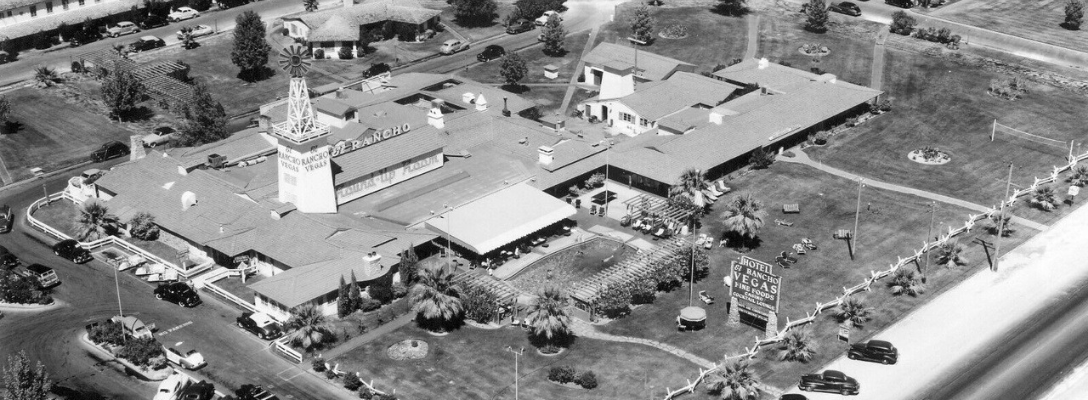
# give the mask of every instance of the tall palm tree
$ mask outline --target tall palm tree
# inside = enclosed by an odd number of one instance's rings
[[[97,201],[89,200],[84,203],[76,219],[79,240],[84,241],[91,240],[89,241],[97,240],[117,232],[120,225],[120,221],[118,217],[110,213],[108,207]]]
[[[1040,186],[1034,191],[1030,200],[1030,203],[1040,209],[1046,211],[1050,211],[1056,208],[1058,204],[1057,196],[1055,190],[1049,186]]]
[[[566,309],[569,300],[558,288],[550,287],[539,293],[534,303],[529,307],[526,319],[532,330],[533,334],[549,341],[565,337],[570,331],[571,319]]]
[[[706,204],[702,190],[706,189],[710,186],[703,173],[697,169],[686,169],[681,174],[677,181],[678,182],[669,188],[669,197],[674,197],[678,196],[688,198],[695,206],[703,208]]]
[[[960,265],[965,265],[970,261],[962,255],[965,247],[956,240],[950,240],[942,244],[938,249],[938,255],[937,260],[939,264],[950,268]]]
[[[707,376],[706,381],[708,394],[719,394],[722,399],[731,400],[751,400],[759,397],[759,392],[758,387],[760,383],[759,378],[750,368],[746,360],[741,359],[730,364],[720,367],[713,373]]]
[[[39,87],[51,87],[60,79],[55,69],[47,66],[37,65],[34,70],[35,72],[34,80]]]
[[[863,299],[852,296],[846,296],[839,305],[839,309],[837,316],[840,322],[844,322],[856,327],[860,327],[871,318],[870,315],[873,309],[867,306]]]
[[[431,265],[420,268],[416,283],[410,288],[409,300],[418,316],[429,322],[436,323],[438,328],[454,322],[463,316],[463,306],[460,297],[461,287],[453,282],[454,274],[453,270],[446,265]]]
[[[294,331],[288,335],[290,343],[299,346],[308,351],[319,347],[333,338],[332,327],[323,314],[317,308],[310,304],[306,304],[295,309],[287,323],[288,327]]]
[[[779,359],[783,361],[789,361],[808,362],[813,358],[816,352],[816,344],[810,332],[806,329],[792,329],[780,343],[779,350]]]
[[[1076,186],[1081,187],[1088,185],[1088,165],[1078,165],[1072,169],[1071,173],[1068,179],[1069,182]]]
[[[925,286],[920,281],[914,271],[911,271],[900,267],[896,272],[892,280],[888,284],[894,295],[907,294],[911,296],[916,296],[925,292]]]
[[[302,0],[303,3],[305,11],[310,12],[316,11],[318,8],[318,0]]]
[[[726,229],[748,239],[754,239],[757,235],[758,230],[764,226],[764,220],[767,215],[762,202],[752,198],[751,194],[740,196],[734,198],[722,215]]]

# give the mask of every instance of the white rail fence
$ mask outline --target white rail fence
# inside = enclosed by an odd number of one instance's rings
[[[1088,152],[1077,156],[1070,156],[1066,165],[1053,167],[1049,175],[1043,178],[1034,177],[1033,183],[1028,187],[1014,191],[1010,197],[980,214],[969,214],[964,226],[954,229],[949,227],[948,232],[933,241],[923,241],[922,247],[906,258],[899,257],[897,262],[889,265],[888,269],[880,271],[870,271],[870,276],[861,283],[851,287],[843,287],[843,294],[826,303],[817,302],[813,311],[804,318],[791,321],[788,316],[786,326],[774,336],[765,339],[755,338],[753,347],[745,349],[745,353],[735,356],[724,358],[722,362],[707,370],[699,369],[699,373],[694,381],[688,381],[688,385],[675,390],[666,389],[664,400],[670,400],[680,395],[693,392],[698,385],[711,373],[715,372],[724,365],[724,361],[746,357],[750,359],[756,356],[760,347],[777,343],[783,340],[790,330],[814,322],[817,315],[824,311],[838,306],[848,296],[864,291],[870,291],[873,283],[895,273],[901,268],[925,256],[926,253],[942,246],[955,237],[972,229],[978,221],[988,219],[1004,207],[1011,207],[1019,198],[1033,193],[1042,185],[1058,181],[1061,174],[1074,168],[1081,161],[1088,159]]]

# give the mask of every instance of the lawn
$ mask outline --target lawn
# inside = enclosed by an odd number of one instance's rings
[[[562,101],[567,89],[566,85],[558,86],[552,86],[526,86],[524,92],[518,93],[518,95],[537,104],[543,116],[547,116],[555,114],[561,105]],[[576,104],[572,99],[570,109],[573,109]]]
[[[497,5],[496,16],[490,24],[486,24],[479,26],[469,26],[462,24],[455,18],[453,6],[444,8],[440,17],[442,22],[452,27],[453,29],[473,42],[488,38],[505,33],[505,26],[502,25],[503,18],[507,15],[511,13],[514,8],[514,0],[497,0]]]
[[[847,34],[834,30],[821,34],[813,33],[803,29],[803,18],[797,13],[784,13],[775,16],[769,15],[761,18],[758,57],[765,57],[776,62],[786,61],[794,67],[807,71],[814,66],[849,82],[864,86],[869,86],[875,39],[871,34]],[[800,46],[810,43],[817,43],[830,49],[830,54],[822,57],[807,56],[799,52]],[[813,59],[818,59],[819,63],[814,63]]]
[[[855,182],[823,173],[807,166],[778,162],[768,170],[751,172],[729,182],[737,195],[751,193],[767,206],[766,226],[758,233],[763,244],[745,255],[773,263],[775,255],[806,237],[815,241],[820,248],[799,256],[800,261],[788,269],[773,267],[783,281],[778,327],[784,327],[787,317],[791,320],[803,319],[818,301],[827,302],[842,294],[842,288],[862,283],[872,270],[885,269],[900,256],[910,256],[926,236],[930,221],[929,202],[922,198],[870,188],[863,188],[856,259],[851,262],[846,241],[831,239],[836,229],[853,229],[857,189]],[[718,302],[707,306],[708,326],[704,331],[678,333],[674,323],[678,310],[688,305],[688,287],[659,295],[656,303],[637,307],[630,316],[598,327],[611,334],[647,338],[671,344],[711,360],[719,360],[723,354],[735,355],[744,351],[762,331],[746,326],[727,325],[728,289],[722,283],[730,262],[742,255],[731,249],[717,247],[711,251],[711,272],[709,277],[695,284],[694,291],[706,290]],[[917,298],[891,296],[883,281],[873,285],[872,293],[863,295],[870,306],[877,308],[875,318],[855,335],[866,336],[888,325],[938,291],[963,279],[969,271],[983,267],[986,258],[979,245],[973,243],[969,235],[960,241],[968,246],[966,254],[974,263],[954,269],[930,268],[929,280],[930,293]],[[783,363],[766,359],[773,351],[761,354],[755,367],[765,381],[780,388],[792,384],[800,373],[810,371],[839,355],[844,348],[834,343],[838,322],[822,316],[812,329],[822,349],[816,360],[808,364]],[[968,211],[940,203],[934,213],[934,232],[946,231],[948,226],[962,226]],[[725,230],[718,217],[722,209],[720,203],[703,221],[702,231],[717,237]],[[783,203],[799,203],[802,213],[785,215],[781,211]],[[775,218],[794,223],[791,227],[777,226]],[[1015,242],[1027,237],[1031,230],[1023,229]],[[696,297],[693,302],[703,305]]]
[[[1053,165],[1063,164],[1068,149],[1038,145],[1034,142],[1003,135],[991,143],[990,136],[993,121],[1022,130],[1062,141],[1086,139],[1082,115],[1088,104],[1088,99],[1053,87],[1029,83],[1026,96],[1013,102],[987,95],[990,80],[999,75],[934,57],[924,57],[914,53],[887,48],[884,89],[892,102],[892,111],[834,138],[828,147],[813,149],[809,152],[815,159],[845,170],[859,172],[872,178],[938,193],[984,205],[996,204],[1004,193],[1008,162],[1014,163],[1013,183],[1029,185],[1034,177],[1049,173]],[[933,146],[951,154],[951,162],[938,166],[922,165],[909,160],[906,154],[923,146]]]
[[[566,55],[559,57],[544,55],[542,46],[536,46],[520,51],[519,55],[527,62],[528,74],[521,83],[549,83],[564,84],[569,83],[572,76],[582,71],[575,71],[580,57],[588,39],[589,33],[583,32],[566,37],[565,43]],[[501,84],[503,79],[500,73],[501,69],[501,60],[494,60],[489,62],[476,64],[470,68],[457,72],[458,75],[481,82]],[[553,65],[558,67],[558,78],[550,79],[544,76],[544,65]]]
[[[942,7],[930,13],[931,15],[978,27],[1079,51],[1088,51],[1088,38],[1083,30],[1075,31],[1068,30],[1060,26],[1064,19],[1064,10],[1067,0],[964,0],[954,4]]]
[[[31,87],[18,89],[5,94],[12,106],[11,119],[17,122],[18,129],[0,136],[0,156],[15,181],[31,177],[30,168],[39,167],[46,171],[56,170],[88,160],[91,152],[107,141],[116,140],[128,143],[129,136],[134,134],[122,125],[112,122],[105,116],[81,104],[82,100],[75,100],[67,95],[73,93],[74,86],[65,83],[63,88],[38,89]],[[64,110],[63,115],[58,115],[57,110]]]
[[[80,214],[80,206],[67,200],[59,200],[40,208],[34,213],[34,217],[43,223],[72,237],[77,237],[79,230],[77,220]],[[149,252],[170,261],[177,261],[177,250],[157,240],[147,241],[129,237],[124,240]]]
[[[467,326],[442,337],[436,337],[410,324],[362,346],[331,362],[338,362],[343,371],[359,371],[364,380],[374,379],[377,386],[385,391],[394,388],[402,399],[513,399],[514,356],[505,348],[526,349],[519,359],[519,398],[536,399],[624,399],[645,398],[653,392],[653,398],[661,398],[665,385],[675,388],[683,385],[697,367],[687,361],[658,350],[638,345],[579,339],[568,350],[557,356],[546,357],[537,353],[523,330],[514,328],[487,330]],[[548,367],[568,365],[579,371],[592,370],[597,376],[599,387],[591,390],[558,385],[547,380]],[[424,359],[396,361],[386,356],[386,348],[405,339],[417,339],[427,342],[430,351]]]
[[[363,78],[363,73],[369,69],[372,64],[385,63],[392,67],[401,64],[436,54],[440,46],[445,40],[454,38],[453,34],[447,31],[439,33],[434,37],[423,42],[418,43],[402,42],[396,39],[391,39],[378,42],[374,42],[369,45],[370,50],[364,57],[348,60],[331,59],[314,61],[315,73],[323,75],[327,72],[346,80],[354,80]]]
[[[589,278],[599,272],[608,268],[634,253],[633,248],[625,246],[618,242],[603,238],[595,238],[572,247],[561,250],[531,264],[520,271],[512,278],[506,280],[510,285],[527,293],[533,293],[544,287],[553,286],[565,290],[570,290],[579,282]]]
[[[709,7],[664,8],[651,7],[650,12],[655,21],[655,32],[659,32],[671,25],[683,25],[689,34],[685,39],[667,39],[656,36],[654,42],[648,46],[640,46],[638,49],[698,65],[696,71],[711,71],[716,64],[724,64],[735,58],[743,57],[747,44],[747,21],[743,18],[727,17],[711,12]],[[602,25],[595,44],[605,42],[630,45],[627,39],[631,34],[629,20],[637,3],[629,2],[619,6],[615,21]]]

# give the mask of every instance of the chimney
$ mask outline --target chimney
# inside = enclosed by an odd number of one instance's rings
[[[338,99],[346,99],[347,95],[343,88],[338,88],[335,93],[335,97]]]
[[[511,113],[507,106],[507,97],[505,96],[503,97],[504,103],[504,107],[502,111],[502,115],[506,117],[512,116],[511,115]]]
[[[382,267],[380,263],[381,257],[378,253],[374,252],[368,252],[363,258],[364,276],[376,276],[380,274]]]
[[[709,122],[713,123],[717,125],[721,125],[723,121],[723,115],[719,109],[715,108],[710,111],[709,116]]]
[[[134,161],[146,157],[146,152],[143,145],[142,139],[143,135],[131,135],[130,138],[130,161]]]
[[[539,156],[537,161],[542,164],[547,165],[551,164],[553,160],[554,149],[548,146],[540,146],[538,149]]]
[[[189,191],[185,191],[181,196],[182,210],[184,211],[197,204],[198,200],[194,192]]]
[[[764,69],[768,68],[769,64],[769,61],[765,56],[758,61],[758,69]]]
[[[432,106],[427,114],[428,120],[428,124],[438,129],[444,129],[444,118],[440,106],[436,102],[432,102]]]
[[[476,98],[476,103],[475,101],[477,111],[486,111],[488,108],[488,104],[486,99],[485,99],[483,94],[481,92]]]

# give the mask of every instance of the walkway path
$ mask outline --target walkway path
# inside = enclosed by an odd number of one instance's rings
[[[792,149],[796,157],[778,157],[780,161],[804,164],[825,172],[852,180],[863,179],[865,184],[873,187],[917,196],[958,206],[972,210],[982,212],[989,211],[989,207],[926,191],[871,179],[829,166],[811,159],[808,155],[799,149]],[[1041,231],[1047,230],[1048,226],[1013,215],[1012,221],[1018,224]]]
[[[578,78],[584,70],[585,63],[584,58],[592,49],[600,29],[598,24],[592,28],[582,53],[579,57],[579,61],[572,76],[568,87],[558,112],[562,115],[566,117],[568,108],[575,92],[578,88]]]
[[[575,335],[585,338],[609,341],[640,344],[656,348],[667,352],[687,360],[698,365],[703,368],[710,368],[714,366],[714,363],[686,351],[670,345],[648,339],[613,335],[604,333],[597,331],[595,327],[583,320],[578,318],[573,318],[572,330]]]
[[[881,91],[882,87],[883,76],[885,61],[884,55],[885,49],[885,42],[889,34],[889,30],[881,29],[877,35],[876,42],[874,47],[873,60],[871,68],[871,75],[870,88]]]
[[[334,348],[321,354],[327,360],[331,361],[340,356],[395,330],[407,325],[415,319],[415,313],[410,312],[361,335],[357,336]]]
[[[760,15],[756,14],[749,14],[747,18],[748,25],[747,36],[747,45],[744,57],[744,59],[750,59],[756,57],[758,49],[759,30],[760,22]]]

